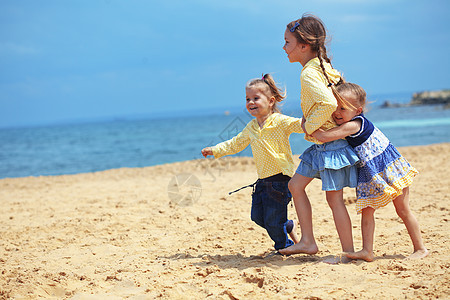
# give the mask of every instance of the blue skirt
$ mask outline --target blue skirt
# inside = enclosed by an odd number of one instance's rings
[[[296,171],[299,174],[311,178],[317,178],[322,180],[322,190],[327,191],[337,191],[342,189],[345,187],[355,188],[357,185],[357,165],[359,159],[352,147],[348,143],[345,139],[338,140],[322,144],[315,144],[306,149],[300,157],[301,161]]]

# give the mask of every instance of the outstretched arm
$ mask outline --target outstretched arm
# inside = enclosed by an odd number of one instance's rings
[[[361,121],[359,120],[355,120],[343,124],[339,126],[326,131],[319,129],[315,131],[312,135],[315,138],[321,142],[326,143],[324,142],[329,142],[347,137],[347,136],[352,135],[356,133],[360,130],[361,126]]]
[[[250,130],[248,124],[241,133],[229,140],[220,143],[212,147],[206,147],[202,149],[201,153],[205,158],[209,155],[213,155],[215,158],[219,158],[223,156],[237,153],[243,150],[250,144],[251,140],[249,135],[251,134]]]
[[[282,126],[284,126],[285,130],[290,133],[304,133],[304,131],[302,128],[302,126],[303,118],[289,117],[291,116],[282,115]]]

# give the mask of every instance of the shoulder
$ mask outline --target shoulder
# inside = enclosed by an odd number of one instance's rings
[[[286,115],[279,113],[277,113],[277,115],[275,119],[277,122],[285,124],[289,124],[295,122],[300,122],[301,120],[301,118],[294,117]]]
[[[284,120],[294,118],[292,117],[291,117],[282,113],[274,113],[274,117],[278,120]]]
[[[253,119],[251,120],[250,120],[242,130],[241,133],[243,133],[243,134],[250,131],[250,132],[254,130],[255,127],[256,129],[256,126],[259,126],[256,120],[257,119]]]
[[[353,120],[357,120],[361,123],[361,127],[363,131],[364,130],[372,129],[372,131],[374,126],[372,122],[365,117],[363,113],[353,118]]]
[[[303,69],[300,79],[302,89],[305,88],[317,88],[319,87],[325,89],[327,88],[327,83],[322,71],[318,69],[313,66]]]
[[[355,135],[359,133],[361,130],[363,123],[360,119],[355,118],[350,121],[340,126],[346,126],[346,127],[349,131],[351,135]]]
[[[313,66],[306,66],[302,71],[300,77],[303,80],[320,79],[321,75],[320,77],[321,74],[319,69]]]
[[[266,121],[266,127],[279,127],[284,125],[286,120],[287,116],[280,113],[274,112]]]
[[[362,120],[367,124],[374,124],[368,119],[367,118],[362,112],[361,114],[356,117],[358,117]]]
[[[366,118],[362,115],[358,115],[354,117],[353,117],[351,121],[349,122],[355,121],[360,123],[364,123],[365,119]]]
[[[352,119],[352,123],[356,123],[360,126],[357,132],[350,136],[352,138],[357,138],[359,137],[365,140],[372,133],[374,129],[374,125],[362,114],[357,116],[356,116]]]

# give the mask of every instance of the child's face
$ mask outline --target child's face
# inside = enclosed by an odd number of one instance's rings
[[[308,44],[303,44],[299,43],[293,33],[286,29],[285,34],[285,43],[283,48],[287,55],[289,60],[291,63],[296,62],[300,62],[304,66],[310,59],[314,57]]]
[[[272,113],[272,111],[275,99],[273,97],[269,98],[256,87],[246,88],[246,107],[249,113],[253,116],[259,120],[263,120]]]
[[[350,108],[346,108],[339,104],[336,110],[332,115],[333,118],[337,125],[342,125],[342,124],[350,121],[356,116],[362,113],[362,108],[358,101],[352,97],[346,96],[348,95],[343,95],[345,99],[351,103],[355,108],[354,109]]]
[[[300,53],[298,45],[299,45],[298,41],[297,40],[293,34],[287,29],[286,28],[285,35],[285,43],[283,47],[283,48],[287,55],[290,62],[300,62],[299,57]]]

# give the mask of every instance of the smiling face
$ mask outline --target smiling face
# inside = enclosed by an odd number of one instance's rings
[[[275,101],[274,97],[268,97],[256,86],[246,87],[246,107],[248,111],[251,115],[255,117],[260,125],[272,114]]]
[[[351,103],[355,108],[346,108],[339,104],[336,110],[332,115],[333,118],[337,125],[342,125],[342,124],[352,120],[354,117],[362,113],[363,109],[357,98],[356,98],[352,95],[348,93],[342,93],[341,96]]]

